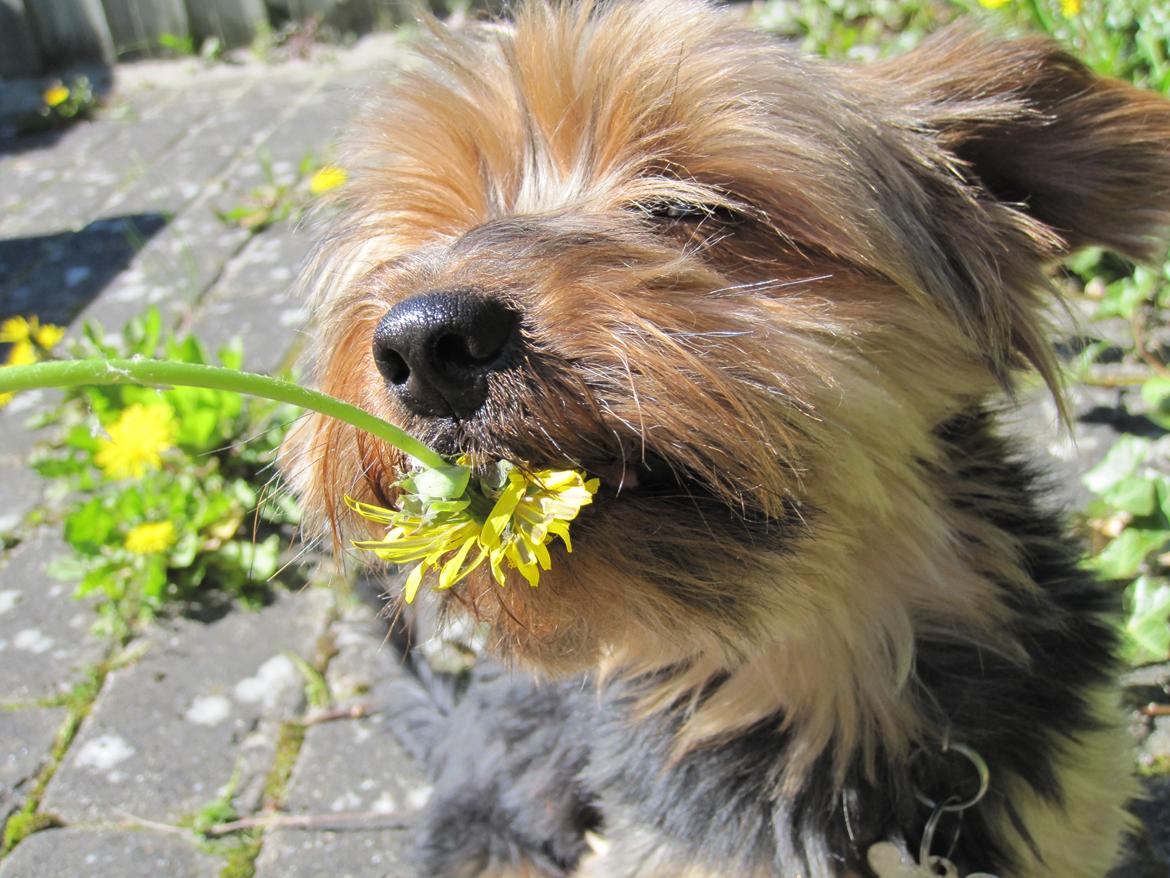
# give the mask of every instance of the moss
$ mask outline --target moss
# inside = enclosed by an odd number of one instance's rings
[[[1137,771],[1138,775],[1142,777],[1157,777],[1170,775],[1170,755],[1160,754],[1159,755],[1150,757],[1144,757],[1138,760]]]
[[[321,665],[316,667],[294,652],[286,652],[285,656],[294,664],[304,680],[304,692],[306,701],[312,708],[320,710],[328,707],[333,700],[323,671],[318,669]]]
[[[42,814],[28,808],[26,803],[26,808],[19,812],[10,816],[4,827],[2,841],[0,841],[0,855],[6,855],[29,835],[44,829],[60,826],[60,821],[50,815]]]
[[[314,664],[316,668],[323,669],[327,668],[329,664],[340,652],[332,626],[316,640],[316,654]],[[330,619],[331,624],[335,619],[336,612],[332,612]]]
[[[221,852],[225,859],[225,863],[219,874],[219,878],[253,878],[255,871],[255,862],[260,852],[262,844],[262,833],[258,830],[251,830],[242,834],[242,840],[233,846]]]
[[[4,827],[0,848],[0,856],[6,855],[30,834],[60,824],[55,816],[42,813],[38,810],[46,788],[73,741],[82,722],[89,713],[110,671],[115,665],[113,660],[107,659],[87,670],[83,678],[66,693],[39,702],[40,706],[66,708],[67,716],[55,738],[48,759],[37,775],[20,810],[9,818]]]
[[[279,810],[286,800],[289,780],[303,744],[306,728],[301,722],[287,721],[280,726],[273,765],[266,778],[264,799],[266,810]]]

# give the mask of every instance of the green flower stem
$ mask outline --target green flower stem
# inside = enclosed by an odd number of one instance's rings
[[[327,395],[273,377],[221,367],[136,358],[132,359],[89,359],[54,361],[0,368],[0,392],[81,385],[136,384],[152,386],[194,386],[247,394],[290,404],[338,419],[381,439],[432,468],[446,467],[449,463],[437,453],[404,431],[354,406]]]

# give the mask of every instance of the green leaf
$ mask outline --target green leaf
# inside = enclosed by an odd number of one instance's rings
[[[81,580],[75,592],[75,596],[83,597],[97,591],[102,591],[108,598],[116,600],[122,596],[123,590],[120,586],[117,575],[110,565],[103,565],[89,570]]]
[[[1141,388],[1141,395],[1144,402],[1154,408],[1170,402],[1170,376],[1156,376],[1145,381]]]
[[[190,566],[195,558],[200,546],[200,540],[197,534],[193,532],[184,531],[170,550],[168,557],[169,566],[182,568]]]
[[[1141,397],[1149,408],[1147,416],[1162,428],[1170,430],[1170,376],[1157,376],[1144,382],[1141,388]]]
[[[1086,279],[1099,272],[1099,264],[1104,253],[1103,247],[1089,247],[1067,258],[1064,263],[1069,270]]]
[[[117,518],[103,503],[100,498],[93,498],[67,517],[65,524],[65,538],[76,550],[85,554],[95,554],[111,539],[117,524]]]
[[[75,582],[82,578],[88,570],[88,566],[84,559],[74,555],[62,555],[51,559],[44,567],[46,575],[59,581],[68,582]]]
[[[1096,556],[1090,560],[1090,565],[1100,573],[1104,578],[1122,580],[1134,577],[1149,554],[1161,548],[1170,540],[1170,532],[1129,527],[1113,540]]]
[[[1130,659],[1136,662],[1163,661],[1170,655],[1170,583],[1163,579],[1143,575],[1136,580],[1129,589],[1130,616],[1124,629],[1132,642]]]
[[[241,590],[250,583],[261,584],[268,580],[278,569],[281,543],[279,536],[274,534],[258,544],[243,540],[237,540],[226,543],[220,548],[217,554],[233,568],[238,581],[222,583],[231,590]]]
[[[1139,307],[1148,299],[1150,291],[1148,283],[1142,283],[1146,278],[1135,272],[1134,276],[1124,278],[1109,284],[1094,316],[1100,319],[1112,317],[1133,318]]]
[[[166,561],[163,555],[149,557],[139,574],[138,581],[143,594],[150,604],[157,606],[161,605],[166,595],[167,579]]]
[[[241,341],[237,337],[228,344],[222,347],[217,352],[217,357],[221,365],[228,368],[239,369],[243,368],[244,353]]]
[[[1089,490],[1097,494],[1102,494],[1118,483],[1132,476],[1149,457],[1150,447],[1149,440],[1131,435],[1123,435],[1112,446],[1102,461],[1092,468],[1082,477],[1082,481]]]
[[[1119,481],[1100,493],[1101,497],[1115,509],[1125,511],[1137,516],[1147,516],[1152,514],[1156,507],[1156,486],[1153,480],[1138,475]]]
[[[1170,523],[1170,477],[1164,476],[1159,474],[1154,476],[1152,480],[1155,485],[1158,504],[1164,520],[1166,523]]]

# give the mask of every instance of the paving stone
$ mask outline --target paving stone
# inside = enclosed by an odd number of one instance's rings
[[[250,83],[246,81],[217,83],[188,94],[173,103],[166,114],[122,120],[107,120],[117,128],[115,135],[88,152],[83,162],[67,168],[17,213],[7,218],[0,231],[5,236],[49,233],[78,228],[100,213],[104,205],[145,173],[152,163],[188,133],[192,127],[234,99]]]
[[[23,462],[36,443],[47,437],[47,431],[31,429],[27,424],[33,416],[47,407],[57,404],[60,398],[59,390],[42,390],[40,391],[28,391],[17,394],[0,412],[0,462],[10,465],[15,465]]]
[[[255,83],[247,83],[242,91],[227,104],[210,113],[157,161],[149,165],[127,189],[117,193],[103,208],[104,212],[134,213],[152,211],[176,213],[201,194],[207,181],[216,178],[226,167],[265,127],[256,125],[260,108],[255,100],[249,100],[249,91],[255,89]]]
[[[282,80],[275,84],[262,84],[249,91],[231,111],[245,126],[237,135],[230,136],[231,124],[215,125],[229,158],[206,158],[207,151],[197,151],[194,159],[223,172],[217,180],[210,176],[201,182],[199,197],[188,205],[157,239],[147,245],[133,264],[85,313],[86,319],[96,319],[108,328],[115,328],[149,305],[166,305],[181,317],[190,315],[205,290],[220,277],[229,261],[239,256],[245,264],[249,258],[239,252],[250,242],[247,230],[221,220],[215,211],[227,211],[246,201],[252,189],[268,182],[262,155],[282,182],[292,182],[303,154],[313,151],[313,144],[325,141],[331,129],[323,122],[325,111],[303,110],[318,89],[319,83],[304,83],[292,101],[286,99],[290,84]],[[295,245],[295,257],[291,270],[273,267],[276,282],[286,288],[309,249],[308,239]],[[112,206],[122,210],[143,209],[148,202],[115,201]],[[228,329],[213,341],[211,348],[243,333]],[[265,343],[270,347],[281,345],[276,335],[265,331]],[[285,351],[270,351],[268,359],[278,361]],[[264,243],[253,252],[262,254],[270,244]],[[284,225],[274,235],[291,234]],[[291,327],[284,337],[284,345],[293,336]],[[256,118],[268,120],[268,124],[256,126]],[[180,155],[189,147],[186,143],[177,150]],[[265,288],[274,286],[270,276]]]
[[[0,878],[45,878],[68,875],[92,878],[217,878],[224,863],[181,837],[148,831],[64,828],[41,831],[26,838],[0,865]]]
[[[71,822],[99,820],[119,811],[156,820],[177,820],[198,810],[222,793],[237,767],[249,768],[249,775],[236,778],[241,789],[253,790],[257,772],[262,775],[271,761],[278,720],[298,713],[303,701],[304,680],[288,654],[295,654],[311,660],[331,609],[332,595],[324,589],[310,589],[298,594],[279,593],[271,604],[255,612],[233,610],[208,622],[182,618],[161,624],[147,636],[146,654],[131,666],[114,672],[46,792],[43,809]],[[242,751],[247,757],[245,766],[237,761]]]
[[[59,708],[30,708],[17,710],[0,710],[0,828],[8,816],[21,807],[28,785],[37,775],[49,757],[56,737],[67,715],[66,710]],[[0,591],[0,602],[4,599]]]
[[[348,830],[341,832],[292,830],[282,829],[269,834],[256,864],[255,878],[319,878],[325,874],[333,878],[406,878],[412,874],[403,852],[408,835],[400,830]],[[0,878],[8,877],[1,871]]]
[[[127,321],[151,305],[158,305],[178,316],[190,315],[195,304],[208,285],[223,272],[224,267],[249,239],[246,230],[224,225],[202,201],[182,213],[144,247],[125,270],[82,313],[79,319],[97,321],[109,332],[115,332]]]
[[[41,503],[44,484],[40,476],[22,462],[10,463],[0,460],[0,483],[4,486],[5,500],[0,509],[0,537],[18,532],[25,518],[30,511]]]
[[[244,342],[245,368],[270,372],[281,365],[290,347],[290,342],[307,321],[307,314],[292,289],[299,267],[312,245],[308,234],[281,224],[252,239],[201,304],[193,330],[213,348],[239,336]]]
[[[0,178],[6,182],[0,190],[0,235],[7,234],[8,221],[24,210],[27,204],[68,170],[79,166],[89,152],[115,136],[118,126],[104,120],[81,122],[69,127],[46,147],[26,149],[0,160]]]
[[[11,550],[0,570],[0,683],[0,702],[29,702],[67,691],[80,680],[85,671],[103,658],[107,645],[90,631],[96,616],[87,604],[72,598],[73,586],[49,578],[45,572],[46,564],[56,557],[67,555],[71,551],[55,531],[41,529]]]
[[[377,716],[352,720],[343,720],[312,726],[307,731],[301,753],[291,781],[287,810],[292,814],[327,815],[348,812],[390,815],[415,809],[425,802],[430,790],[420,773]],[[342,830],[278,830],[268,833],[257,865],[256,878],[313,878],[324,874],[362,878],[382,876],[404,877],[407,873],[405,853],[410,840],[408,828],[349,828]]]
[[[293,814],[328,816],[342,812],[395,815],[423,805],[431,790],[420,770],[393,737],[380,713],[364,718],[340,720],[309,727],[290,784],[286,810]],[[404,861],[410,835],[403,828],[362,828],[270,831],[257,864],[257,878],[294,878],[331,874],[369,878],[376,875],[403,878],[410,873]],[[403,677],[396,652],[385,645],[387,621],[377,615],[379,585],[360,578],[354,592],[339,598],[338,617],[329,628],[335,651],[326,675],[331,692],[340,704],[367,700],[375,688]]]
[[[328,666],[326,676],[330,691],[339,703],[345,704],[363,700],[381,683],[402,674],[398,652],[386,645],[388,622],[373,609],[379,602],[379,587],[363,577],[359,578],[354,591],[339,597],[338,616],[330,628],[335,654]]]
[[[1152,853],[1168,870],[1163,874],[1170,874],[1170,776],[1147,777],[1144,781],[1146,797],[1134,804],[1134,809],[1144,824],[1148,837]],[[1128,878],[1128,876],[1117,876],[1117,878]]]

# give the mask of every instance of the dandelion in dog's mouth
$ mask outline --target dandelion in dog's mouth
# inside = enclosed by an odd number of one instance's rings
[[[403,593],[407,603],[413,602],[427,570],[438,571],[437,590],[448,589],[485,564],[498,584],[505,585],[505,564],[515,568],[533,588],[539,584],[540,572],[551,568],[548,544],[558,536],[570,553],[569,524],[592,499],[600,483],[574,470],[525,471],[504,460],[482,470],[474,469],[466,456],[459,457],[454,465],[440,470],[425,468],[412,472],[396,484],[402,493],[399,508],[389,509],[345,498],[350,508],[366,518],[389,528],[383,540],[354,541],[353,545],[396,564],[418,562],[408,576]]]

